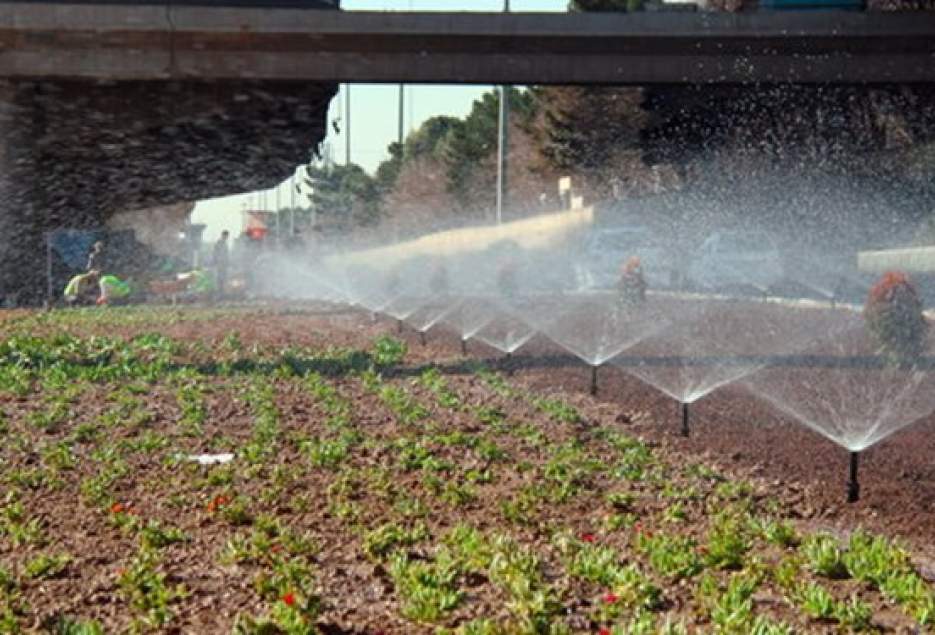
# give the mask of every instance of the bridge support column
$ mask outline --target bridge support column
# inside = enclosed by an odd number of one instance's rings
[[[0,84],[0,303],[36,305],[47,297],[44,233],[54,228],[101,228],[116,213],[273,187],[293,174],[296,166],[307,162],[326,132],[327,106],[338,86],[303,82],[129,81],[124,82],[24,81]],[[230,228],[235,234],[239,229],[239,210],[232,210]],[[66,272],[58,265],[59,276]]]
[[[43,210],[39,197],[43,181],[39,153],[39,145],[42,134],[42,122],[32,98],[33,84],[17,85],[0,82],[0,306],[14,306],[24,303],[35,304],[45,297],[46,259],[42,227],[46,224],[40,216]]]

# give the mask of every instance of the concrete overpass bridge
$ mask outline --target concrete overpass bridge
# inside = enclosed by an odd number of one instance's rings
[[[409,82],[555,84],[757,83],[769,82],[834,83],[935,82],[935,13],[779,12],[722,13],[709,12],[545,14],[340,12],[296,8],[303,0],[192,0],[171,3],[69,4],[41,1],[0,3],[0,77],[131,81],[180,79],[342,82]]]
[[[192,0],[125,2],[110,0],[59,2],[28,0],[0,3],[0,297],[20,286],[42,249],[43,228],[94,226],[118,211],[269,187],[289,174],[325,135],[327,107],[340,82],[633,84],[894,83],[935,83],[935,14],[789,13],[488,14],[338,12],[332,0]]]

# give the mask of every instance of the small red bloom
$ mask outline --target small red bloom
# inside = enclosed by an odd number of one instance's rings
[[[227,496],[219,495],[213,499],[209,502],[207,507],[209,512],[214,512],[222,508],[226,504],[230,502],[230,500]]]
[[[285,604],[289,606],[294,606],[296,599],[294,594],[290,592],[283,595],[282,599]]]
[[[121,513],[125,511],[125,506],[118,502],[112,505],[110,509],[113,514],[117,514]]]
[[[598,635],[611,635],[611,630],[605,627],[603,627],[598,630]]]
[[[282,550],[282,546],[279,544],[275,544],[270,547],[270,551],[273,553],[278,553]]]
[[[585,542],[590,543],[592,543],[596,541],[596,536],[592,533],[584,533],[580,535],[580,539]]]
[[[642,526],[640,522],[638,522],[634,524],[633,528],[634,532],[638,533],[638,534],[642,532]]]
[[[608,604],[614,604],[619,600],[619,596],[613,593],[609,592],[603,596],[603,601]]]

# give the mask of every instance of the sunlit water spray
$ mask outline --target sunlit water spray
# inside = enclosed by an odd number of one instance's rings
[[[526,317],[527,321],[559,346],[582,360],[592,368],[591,383],[591,394],[597,393],[597,368],[647,338],[663,330],[671,317],[658,309],[658,305],[651,303],[629,304],[616,291],[594,291],[543,296],[529,306]]]
[[[682,404],[681,413],[683,435],[688,433],[688,406],[719,388],[732,383],[769,364],[774,356],[797,351],[815,337],[814,326],[831,320],[830,310],[806,309],[754,300],[731,300],[692,298],[665,297],[655,300],[660,303],[659,311],[671,316],[671,320],[664,329],[636,345],[625,355],[619,356],[612,361],[626,371],[653,386]]]
[[[853,312],[843,312],[838,316],[841,326],[836,332],[827,333],[806,350],[770,365],[744,379],[742,383],[755,394],[805,426],[851,452],[854,472],[859,453],[935,411],[935,349],[929,341],[921,357],[899,363],[879,354],[861,315]],[[851,478],[849,499],[855,500],[859,492],[855,478]]]

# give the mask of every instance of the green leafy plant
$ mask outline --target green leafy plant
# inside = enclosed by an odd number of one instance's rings
[[[814,573],[828,578],[837,579],[845,578],[849,575],[844,561],[842,551],[837,540],[829,534],[819,533],[806,538],[801,547],[802,552],[806,559],[806,564]]]
[[[405,342],[383,334],[374,341],[373,346],[372,358],[375,365],[380,368],[396,366],[403,361],[407,353],[407,347]]]

